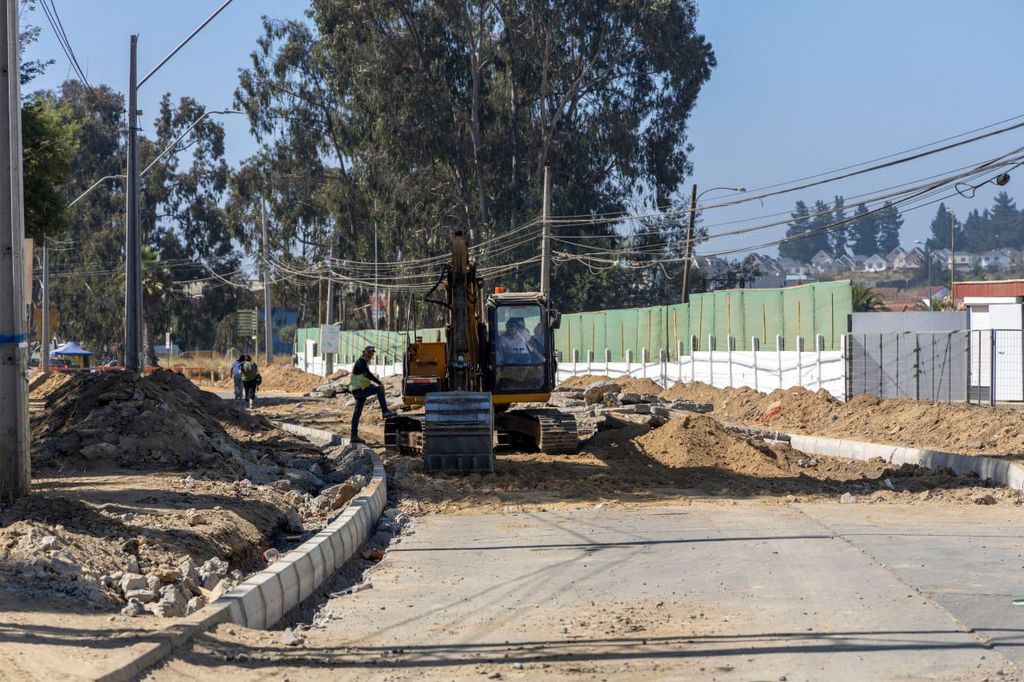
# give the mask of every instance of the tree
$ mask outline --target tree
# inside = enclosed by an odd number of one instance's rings
[[[882,209],[875,214],[877,229],[877,239],[878,253],[883,256],[900,246],[900,230],[903,223],[903,219],[897,207],[887,200]]]
[[[868,257],[879,252],[879,227],[876,214],[869,212],[865,204],[859,204],[855,212],[854,217],[850,224],[850,241],[855,254]]]
[[[467,229],[475,242],[508,238],[499,255],[480,254],[482,266],[536,261],[536,232],[523,228],[539,214],[544,166],[551,166],[555,215],[593,215],[668,204],[691,169],[685,123],[716,61],[710,45],[695,29],[696,9],[690,0],[599,2],[536,3],[531,0],[454,3],[398,3],[315,0],[311,12],[317,31],[268,22],[251,68],[243,72],[236,100],[248,111],[253,129],[267,136],[258,156],[247,164],[245,183],[239,181],[231,203],[240,213],[249,210],[260,187],[270,197],[273,218],[293,240],[275,245],[275,256],[286,260],[289,253],[321,260],[330,248],[352,260],[368,260],[373,248],[371,224],[377,225],[378,248],[392,259],[414,260],[445,253],[451,228]],[[600,289],[606,277],[569,258],[553,272],[556,305],[575,309],[594,296],[614,298],[615,292]],[[288,200],[285,182],[276,182],[292,164],[310,183],[295,188],[313,199],[307,213]],[[536,287],[538,269],[535,264],[507,274],[509,286]],[[609,236],[613,229],[603,222],[573,227],[578,234]],[[365,277],[350,277],[362,297],[368,293]],[[429,275],[414,264],[404,276]],[[561,245],[558,249],[583,253],[582,247]],[[299,227],[310,235],[302,244]]]
[[[849,234],[849,225],[845,223],[846,217],[844,197],[836,194],[833,204],[833,211],[831,217],[831,222],[834,227],[830,228],[829,239],[830,253],[835,259],[848,254]]]
[[[930,224],[930,229],[931,235],[928,239],[928,247],[933,251],[950,247],[951,243],[951,229],[956,229],[955,241],[962,244],[963,240],[962,229],[957,221],[955,228],[951,223],[951,214],[943,202],[939,204],[936,214]]]
[[[796,203],[795,210],[791,214],[792,220],[789,224],[786,234],[787,241],[782,242],[779,246],[779,257],[785,257],[807,263],[815,252],[808,253],[808,244],[803,237],[810,228],[810,211],[805,203],[801,200]]]
[[[887,310],[882,301],[881,297],[872,289],[866,286],[859,284],[854,284],[851,291],[852,297],[853,312],[878,312]]]
[[[820,251],[832,254],[830,242],[830,234],[833,216],[830,206],[819,199],[814,205],[808,227],[808,236],[804,238],[804,253],[809,254],[803,262],[809,262]]]
[[[1017,209],[1014,202],[1005,191],[1001,191],[995,196],[993,206],[988,212],[988,224],[986,231],[991,237],[991,248],[1013,247],[1018,249],[1024,246],[1024,218]]]

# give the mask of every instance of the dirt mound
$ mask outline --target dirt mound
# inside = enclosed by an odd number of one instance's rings
[[[858,395],[844,405],[825,391],[814,392],[801,388],[774,391],[766,395],[748,388],[718,389],[701,383],[675,385],[661,395],[666,398],[683,399],[713,404],[715,418],[786,431],[971,454],[1001,454],[1019,456],[1024,454],[1024,431],[1020,427],[1022,412],[1014,407],[935,403],[902,398],[882,399],[869,395]]]
[[[245,469],[239,457],[248,445],[238,439],[246,439],[256,432],[274,430],[265,418],[248,413],[213,395],[202,391],[181,375],[166,371],[158,371],[143,378],[127,373],[78,374],[50,394],[45,411],[35,416],[33,423],[33,459],[36,466],[73,466],[93,469],[113,465],[132,469],[189,470],[212,474],[219,478],[235,478]]]
[[[758,449],[728,432],[715,420],[709,417],[696,415],[674,419],[634,440],[643,453],[662,464],[675,469],[709,469],[726,471],[765,478],[788,476],[789,472],[778,466],[775,454],[768,448]]]
[[[40,373],[33,376],[30,382],[30,398],[35,399],[44,399],[71,379],[71,375],[61,372],[51,372],[47,374]]]
[[[268,366],[261,367],[260,372],[264,380],[259,389],[266,391],[278,391],[294,393],[306,393],[316,386],[324,382],[324,378],[317,375],[307,373],[291,365],[272,364]]]
[[[662,393],[662,388],[650,378],[624,377],[611,377],[600,375],[584,375],[570,377],[559,385],[565,388],[585,388],[594,383],[604,381],[612,381],[621,385],[624,392],[656,395]]]

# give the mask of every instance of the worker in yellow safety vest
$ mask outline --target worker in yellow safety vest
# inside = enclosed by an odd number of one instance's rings
[[[389,410],[386,401],[384,389],[381,381],[369,370],[369,362],[373,359],[375,352],[374,346],[367,346],[358,360],[354,364],[350,381],[349,390],[351,394],[355,399],[355,405],[352,417],[350,443],[365,443],[358,435],[358,426],[365,402],[369,398],[375,395],[379,402],[383,418],[387,419],[397,416],[394,412]]]

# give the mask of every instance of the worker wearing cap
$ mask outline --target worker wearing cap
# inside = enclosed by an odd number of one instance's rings
[[[374,346],[367,346],[358,360],[354,363],[349,388],[350,392],[355,399],[355,405],[352,417],[350,443],[363,443],[364,441],[358,437],[358,427],[365,402],[370,397],[376,395],[382,411],[382,415],[385,419],[394,417],[397,415],[388,409],[382,382],[369,370],[369,362],[374,358],[375,350]]]

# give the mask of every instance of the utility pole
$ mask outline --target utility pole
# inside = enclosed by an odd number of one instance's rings
[[[951,245],[950,268],[950,303],[954,304],[955,260],[955,215],[951,209],[950,212],[950,241]]]
[[[369,309],[373,322],[373,329],[378,331],[379,288],[378,290],[379,274],[378,243],[378,229],[376,213],[377,203],[375,199],[374,206],[374,289],[373,298]]]
[[[691,263],[692,259],[695,230],[695,223],[697,204],[697,185],[693,183],[691,195],[691,204],[690,208],[686,241],[684,250],[683,273],[682,296],[682,303],[688,303],[690,295]]]
[[[261,195],[261,214],[263,262],[265,335],[266,366],[272,364],[273,360],[272,329],[271,285],[268,234],[266,219],[265,201]]]
[[[549,167],[545,164],[543,179],[542,214],[542,235],[541,274],[540,291],[546,296],[550,296],[551,259],[550,240],[551,191]]]
[[[42,290],[41,339],[41,355],[40,362],[43,374],[50,372],[50,360],[49,356],[51,332],[49,314],[49,258],[48,249],[44,239],[42,254],[42,266],[43,270],[42,281]]]
[[[325,322],[328,326],[332,324],[333,292],[333,279],[329,274],[327,285],[326,310]],[[329,261],[333,261],[334,243],[333,234],[329,250]]]
[[[20,97],[20,66],[18,14],[19,0],[6,0],[1,27],[3,88],[0,94],[0,504],[9,504],[30,492],[30,473],[28,399],[28,340],[26,332],[24,278],[25,238],[24,231]]]
[[[142,287],[141,278],[142,242],[139,215],[138,197],[139,185],[137,136],[138,132],[137,81],[137,35],[130,36],[130,58],[128,104],[128,131],[126,201],[126,272],[125,295],[125,335],[124,364],[129,372],[140,372],[144,366],[142,355]]]

